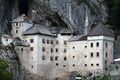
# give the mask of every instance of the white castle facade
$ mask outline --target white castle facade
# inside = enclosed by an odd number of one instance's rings
[[[85,72],[88,73],[90,72],[96,75],[103,73],[107,68],[107,66],[111,64],[113,61],[113,46],[114,40],[113,36],[111,32],[106,26],[101,23],[96,26],[88,35],[74,35],[70,30],[64,29],[63,29],[57,33],[52,33],[50,29],[45,27],[45,26],[34,24],[28,19],[23,15],[22,15],[12,21],[12,35],[14,39],[14,43],[16,46],[16,50],[19,55],[20,58],[23,66],[32,73],[37,74],[43,76],[56,78],[54,77],[60,77],[65,75],[69,73],[69,72],[76,71],[80,73],[81,74]]]

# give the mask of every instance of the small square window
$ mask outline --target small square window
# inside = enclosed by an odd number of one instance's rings
[[[50,43],[48,39],[47,42],[48,45]]]
[[[42,43],[45,43],[45,39],[42,39]]]
[[[57,66],[60,64],[56,63],[56,67]]]
[[[33,66],[30,67],[33,68]]]
[[[18,33],[18,30],[16,30],[16,33]]]
[[[91,47],[93,47],[93,43],[91,43]]]
[[[58,48],[57,47],[56,52],[58,52]]]
[[[53,40],[51,40],[51,44],[53,44]]]
[[[34,41],[34,39],[30,39],[30,43],[33,43]]]
[[[84,47],[87,48],[87,46]]]
[[[87,64],[84,65],[87,66]]]
[[[75,66],[75,64],[72,65]]]
[[[64,57],[64,61],[68,60],[67,59],[67,57]]]
[[[54,52],[54,50],[55,49],[51,48],[51,52]]]
[[[42,57],[42,60],[45,60],[46,58],[46,56],[44,54]]]
[[[50,61],[53,61],[54,60],[52,55],[50,58]]]
[[[85,58],[87,58],[87,55],[85,55]]]
[[[96,64],[96,66],[99,66],[99,64]]]
[[[99,42],[97,42],[96,45],[96,47],[99,47]]]
[[[75,56],[72,57],[75,58]]]
[[[99,57],[99,53],[98,51],[96,56]]]
[[[18,23],[16,23],[16,26],[18,26]]]
[[[58,56],[57,57],[56,55],[55,60],[58,61]]]
[[[90,65],[93,66],[93,64]]]
[[[75,47],[72,48],[75,49]]]
[[[66,65],[63,65],[63,67],[66,67]]]
[[[64,49],[64,53],[68,52],[66,51],[68,50]]]
[[[64,41],[64,45],[68,44],[67,43],[67,41]]]
[[[46,49],[44,48],[46,47],[42,47],[42,50],[44,53]]]
[[[91,53],[91,57],[93,57],[93,53]]]
[[[106,48],[108,47],[107,41],[105,44]]]
[[[5,40],[8,41],[8,39]]]
[[[106,51],[105,55],[107,59],[108,56],[108,53]]]
[[[21,48],[21,51],[23,51],[23,48]]]
[[[30,51],[34,51],[34,48],[32,47],[31,46]]]

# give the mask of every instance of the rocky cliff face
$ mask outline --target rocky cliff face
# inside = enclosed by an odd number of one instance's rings
[[[19,15],[24,13],[30,17],[31,18],[35,19],[34,21],[41,24],[46,24],[46,25],[58,27],[59,26],[67,27],[71,28],[76,32],[80,34],[86,33],[85,32],[85,27],[89,27],[87,29],[87,31],[90,31],[91,27],[90,27],[94,22],[96,20],[100,21],[105,22],[106,20],[107,15],[106,10],[103,4],[102,5],[102,0],[84,0],[88,2],[79,2],[81,3],[77,2],[82,0],[1,0],[0,3],[0,15],[1,13],[0,20],[0,33],[8,33],[10,30],[10,22],[12,18],[14,18]],[[84,24],[88,23],[87,24],[87,25]]]
[[[6,48],[3,48],[2,46],[2,49],[0,44],[0,58],[6,60],[9,66],[9,69],[8,69],[11,73],[12,71],[13,77],[14,75],[13,80],[19,80],[20,76],[19,78],[20,74],[19,76],[20,71],[19,73],[19,67],[17,59],[16,60],[17,57],[12,51]]]
[[[106,20],[107,15],[105,6],[103,5],[102,0],[83,0],[88,2],[80,2],[80,3],[77,1],[83,1],[81,0],[0,0],[0,34],[6,33],[10,33],[11,26],[10,24],[12,19],[20,15],[21,14],[25,14],[31,18],[35,23],[42,24],[49,26],[60,27],[64,28],[68,28],[72,29],[78,34],[86,34],[91,30],[91,26],[96,20],[98,21],[105,22]],[[38,79],[35,79],[36,77],[28,72],[26,71],[24,71],[24,67],[21,68],[22,70],[19,69],[18,61],[16,59],[16,55],[9,50],[3,49],[1,50],[0,51],[0,57],[8,61],[10,66],[10,70],[13,72],[14,76],[14,80],[33,80],[33,77],[35,80],[39,80],[40,79],[38,75]],[[42,77],[41,80],[43,80]]]
[[[3,33],[8,33],[9,32],[10,24],[9,24],[11,20],[11,15],[12,17],[11,13],[12,9],[11,5],[10,0],[0,0],[0,34]]]

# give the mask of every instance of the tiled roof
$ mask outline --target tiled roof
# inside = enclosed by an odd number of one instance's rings
[[[17,41],[13,43],[15,44],[13,45],[18,46],[24,46],[29,47],[30,46],[29,43],[21,41]]]
[[[85,35],[77,35],[79,36],[74,36],[69,40],[67,40],[71,42],[74,41],[82,41],[87,40],[87,36]]]
[[[0,37],[11,38],[12,38],[12,37],[6,34],[4,34]]]
[[[26,16],[24,15],[26,14],[21,14],[23,15],[16,17],[18,18],[13,19],[12,23],[13,22],[21,22],[32,23],[32,21]]]
[[[96,28],[92,28],[94,29],[87,35],[90,36],[97,36],[101,35],[113,37],[114,36],[111,30],[105,25],[101,23],[99,23],[99,24],[94,27]]]
[[[25,35],[27,35],[40,34],[52,36],[56,36],[56,35],[51,33],[49,29],[42,25],[40,25],[34,24],[33,26],[28,29],[24,32],[22,33]]]

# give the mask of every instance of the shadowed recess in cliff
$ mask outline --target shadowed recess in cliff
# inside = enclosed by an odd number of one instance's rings
[[[19,13],[22,14],[27,14],[29,9],[29,0],[19,0]]]

